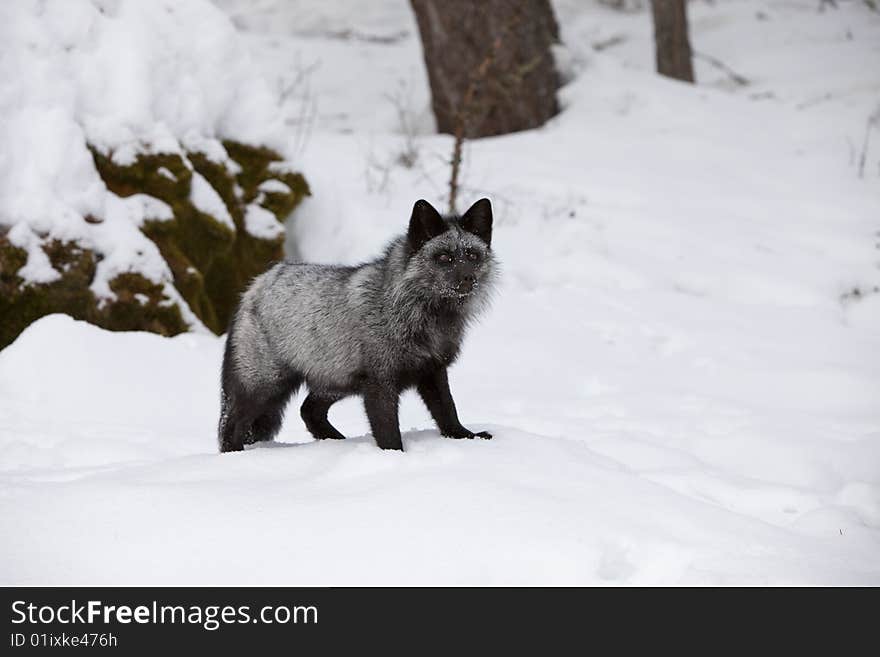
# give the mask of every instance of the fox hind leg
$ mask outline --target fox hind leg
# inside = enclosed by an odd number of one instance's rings
[[[270,386],[261,386],[258,390],[249,391],[240,386],[231,386],[224,392],[219,430],[220,452],[241,451],[246,444],[272,440],[281,428],[285,408],[291,396],[302,383],[302,375],[292,374],[283,379],[279,379]]]
[[[219,424],[218,436],[219,442],[219,449],[221,453],[244,450],[245,439],[249,429],[249,423],[245,423],[235,402],[224,395],[223,407]]]
[[[307,428],[314,438],[319,440],[326,439],[345,439],[344,435],[329,423],[328,413],[331,406],[343,397],[339,395],[326,393],[319,394],[310,391],[301,407],[301,416]]]
[[[255,406],[255,413],[246,440],[248,444],[273,440],[281,428],[285,410],[290,398],[301,385],[303,378],[297,373],[292,373],[272,387],[264,390]]]
[[[272,405],[253,420],[245,438],[245,443],[250,444],[258,442],[270,441],[276,436],[280,429],[283,421],[284,409],[286,403],[286,399],[285,402],[277,405]]]

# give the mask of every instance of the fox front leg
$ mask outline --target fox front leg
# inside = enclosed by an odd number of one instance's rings
[[[374,438],[378,446],[383,449],[403,451],[398,414],[399,393],[393,386],[382,382],[370,382],[365,387],[363,393],[365,408]]]
[[[460,439],[477,437],[487,439],[493,436],[487,431],[473,432],[466,428],[460,423],[454,401],[450,391],[446,367],[429,372],[418,384],[416,388],[435,421],[442,435],[452,438]]]

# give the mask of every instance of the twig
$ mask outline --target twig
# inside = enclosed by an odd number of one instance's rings
[[[382,96],[393,105],[396,112],[400,130],[404,140],[403,150],[398,155],[397,162],[406,168],[412,168],[417,162],[419,153],[416,141],[416,130],[410,100],[410,84],[400,79],[398,89],[393,93],[386,93]]]
[[[865,133],[862,148],[860,155],[858,169],[858,176],[860,179],[864,177],[864,172],[866,164],[871,130],[875,123],[880,122],[880,107],[878,107],[877,111],[869,117],[866,122]]]
[[[341,40],[352,40],[378,44],[389,45],[395,44],[400,42],[408,37],[410,33],[406,30],[400,30],[390,34],[385,35],[377,34],[371,34],[349,29],[342,29],[344,30],[317,32],[300,32],[304,36],[320,36],[332,39]]]
[[[298,156],[304,152],[310,138],[317,116],[317,101],[312,91],[311,83],[312,75],[321,65],[321,61],[317,60],[306,66],[302,66],[299,54],[297,54],[294,69],[295,73],[292,80],[285,82],[283,78],[278,80],[279,107],[283,108],[295,93],[299,103],[298,113],[296,117],[285,117],[285,124],[295,126],[293,152]]]
[[[626,41],[626,37],[622,35],[614,35],[606,39],[592,43],[591,46],[593,50],[600,52],[607,49],[625,42]]]
[[[727,74],[737,86],[747,86],[750,82],[748,79],[734,71],[720,60],[710,55],[695,51],[693,51],[693,56],[696,58],[701,59],[707,62],[711,65]]]

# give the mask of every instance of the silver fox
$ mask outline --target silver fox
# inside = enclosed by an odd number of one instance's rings
[[[272,440],[281,427],[284,410],[291,396],[305,383],[309,391],[300,411],[307,428],[316,439],[344,439],[344,435],[331,425],[327,415],[332,404],[350,395],[362,395],[374,439],[380,448],[403,450],[398,419],[399,394],[414,385],[443,435],[454,438],[492,438],[488,432],[473,432],[461,425],[449,387],[447,369],[457,358],[466,326],[488,305],[498,266],[491,248],[492,211],[489,199],[481,199],[462,215],[441,216],[427,201],[419,200],[414,205],[407,233],[393,240],[379,259],[354,267],[329,266],[280,262],[254,280],[245,292],[229,328],[223,362],[219,451],[241,451],[247,443]]]

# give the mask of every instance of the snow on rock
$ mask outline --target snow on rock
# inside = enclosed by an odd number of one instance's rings
[[[116,298],[109,284],[118,274],[137,272],[153,283],[167,284],[171,287],[172,276],[169,266],[161,256],[157,247],[151,240],[143,240],[138,227],[142,220],[135,222],[126,217],[115,220],[118,214],[126,213],[131,210],[131,205],[120,201],[108,204],[107,218],[96,225],[90,232],[88,245],[104,256],[98,263],[91,289],[99,300],[106,300]]]
[[[250,204],[246,206],[244,219],[247,232],[251,235],[261,239],[272,240],[281,237],[285,232],[284,227],[273,213],[257,204]]]
[[[106,196],[105,210],[102,216],[109,219],[112,224],[118,221],[124,221],[140,227],[147,221],[171,221],[174,217],[171,207],[163,201],[154,197],[144,194],[136,194],[126,197],[119,197],[111,193]]]
[[[263,182],[258,186],[258,190],[267,193],[276,193],[289,194],[291,191],[289,187],[284,183],[276,179],[270,179]]]
[[[182,144],[187,151],[201,153],[214,163],[223,164],[230,162],[228,154],[221,142],[216,139],[206,137],[197,133],[190,131],[182,137]]]
[[[40,247],[40,239],[27,224],[21,223],[13,226],[7,235],[8,240],[12,245],[24,249],[27,253],[27,263],[16,272],[21,277],[37,283],[48,283],[58,280],[61,276],[59,272],[53,268],[46,253]]]
[[[192,171],[187,153],[200,153],[210,162],[223,164],[232,178],[242,169],[230,159],[220,140],[283,149],[288,137],[277,102],[277,92],[254,63],[247,48],[227,16],[208,1],[72,0],[49,2],[26,0],[0,3],[0,39],[4,43],[0,69],[0,243],[8,230],[10,245],[25,250],[27,261],[10,274],[21,278],[21,287],[57,282],[60,275],[44,251],[52,243],[93,250],[100,261],[90,287],[100,304],[113,300],[112,277],[122,272],[133,273],[170,290],[175,283],[169,267],[148,237],[141,232],[145,221],[166,221],[175,218],[167,203],[139,194],[120,200],[96,168],[95,157],[104,155],[115,167],[136,167],[143,156],[174,154]],[[201,175],[193,171],[190,200],[201,210],[234,231],[233,218],[219,195]],[[174,183],[179,178],[166,166],[157,174]],[[166,302],[187,305],[180,294],[169,293]],[[136,179],[122,185],[128,195]],[[180,306],[181,314],[191,316],[191,309]]]
[[[191,180],[190,191],[190,200],[198,210],[213,217],[229,228],[233,231],[235,230],[235,225],[224,202],[217,192],[203,176],[197,172],[193,172]]]

